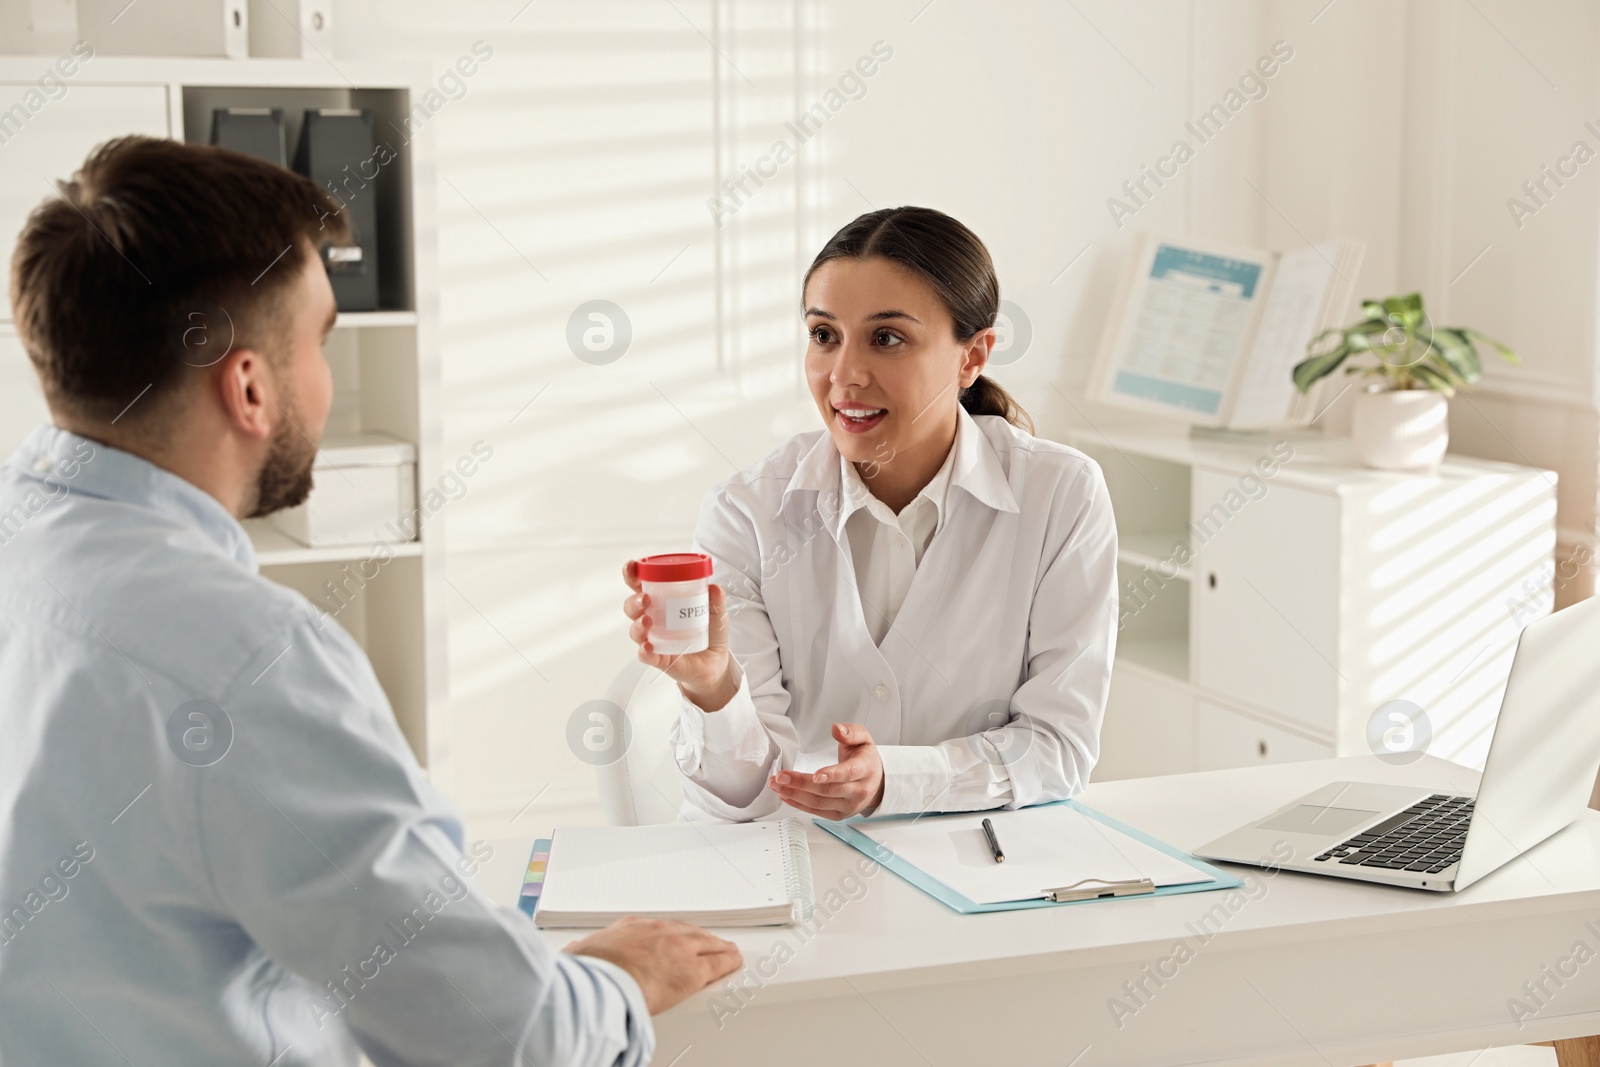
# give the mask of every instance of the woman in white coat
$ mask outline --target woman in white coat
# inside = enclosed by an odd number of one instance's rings
[[[754,819],[787,805],[823,817],[1025,806],[1072,796],[1085,785],[1096,758],[1117,627],[1115,527],[1098,465],[1074,449],[1032,436],[1029,418],[1003,389],[983,375],[994,341],[1000,290],[990,256],[980,240],[958,221],[929,208],[902,207],[863,214],[833,237],[808,270],[802,298],[809,335],[805,372],[826,429],[799,435],[707,495],[695,541],[714,560],[710,648],[680,657],[655,654],[634,562],[623,573],[634,593],[623,604],[641,660],[676,680],[685,702],[672,736],[688,799],[721,819]]]

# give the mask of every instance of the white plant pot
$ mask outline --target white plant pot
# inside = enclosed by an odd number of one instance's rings
[[[1445,395],[1428,389],[1363,392],[1356,395],[1353,413],[1352,435],[1356,454],[1365,465],[1372,468],[1405,470],[1432,467],[1441,461],[1448,446],[1448,405]]]

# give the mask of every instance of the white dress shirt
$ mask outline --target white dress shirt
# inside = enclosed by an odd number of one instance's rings
[[[728,596],[731,648],[741,673],[740,689],[726,707],[707,714],[686,700],[672,735],[687,800],[712,817],[761,818],[782,806],[765,781],[778,768],[811,771],[837,761],[833,722],[861,722],[876,741],[885,769],[884,797],[875,814],[1023,806],[1068,797],[1082,789],[1096,760],[1117,627],[1116,533],[1104,480],[1096,463],[1072,448],[1030,436],[999,418],[961,413],[943,490],[932,485],[913,514],[889,527],[856,490],[827,432],[804,433],[707,495],[695,536]],[[934,530],[918,559],[914,539],[932,517]],[[858,542],[872,553],[865,565],[855,559]],[[881,611],[881,634],[868,620]]]
[[[868,629],[876,645],[881,643],[903,604],[926,548],[942,524],[955,449],[954,441],[943,463],[929,483],[897,514],[873,494],[853,463],[840,456],[844,500],[839,523],[850,544],[852,560]]]
[[[623,970],[603,961],[550,951],[525,915],[490,902],[472,880],[487,846],[464,847],[461,815],[418,768],[366,657],[344,629],[298,594],[261,577],[248,534],[214,497],[142,458],[42,425],[0,471],[0,875],[0,1064],[354,1066],[360,1048],[379,1065],[646,1064],[655,1036],[638,984]]]

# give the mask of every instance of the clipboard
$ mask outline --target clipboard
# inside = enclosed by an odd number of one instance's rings
[[[1068,886],[1045,890],[1042,899],[1052,903],[1065,903],[1112,897],[1153,894],[1157,888],[1149,878],[1116,880],[1085,879]]]
[[[1181,861],[1207,876],[1207,881],[1156,887],[1147,879],[1108,881],[1092,879],[1052,889],[1042,886],[1040,898],[978,904],[855,829],[861,823],[927,818],[938,819],[940,814],[907,814],[865,819],[859,816],[837,822],[813,817],[816,825],[961,915],[1067,906],[1140,897],[1155,897],[1242,888],[1243,880],[1070,798],[1039,807],[1067,806],[1094,820]],[[951,815],[971,813],[939,813]]]

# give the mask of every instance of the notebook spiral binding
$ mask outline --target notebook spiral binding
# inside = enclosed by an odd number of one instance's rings
[[[779,833],[783,859],[785,880],[790,899],[794,901],[796,910],[794,917],[795,923],[808,923],[812,917],[814,902],[814,890],[808,843],[803,822],[797,819],[786,819],[781,823]]]

